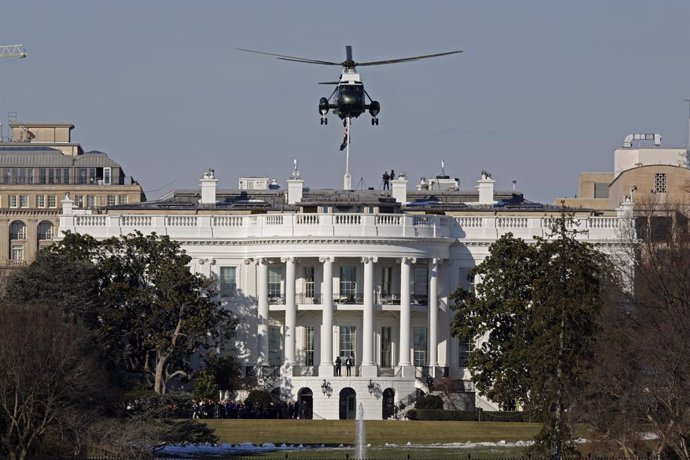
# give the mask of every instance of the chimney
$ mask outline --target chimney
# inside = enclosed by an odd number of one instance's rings
[[[494,198],[494,185],[495,181],[491,178],[491,174],[482,170],[481,177],[477,182],[477,189],[479,193],[479,204],[484,205],[491,205],[495,203]]]
[[[287,181],[288,186],[287,201],[288,204],[293,205],[301,201],[303,194],[303,188],[304,180],[300,176],[297,164],[296,158],[293,162],[293,171],[290,177]]]
[[[392,187],[391,192],[392,197],[399,203],[407,203],[407,181],[405,175],[401,175],[396,179],[391,180]]]
[[[216,204],[216,186],[217,180],[213,169],[209,169],[208,171],[204,173],[200,181],[201,191],[201,204]]]

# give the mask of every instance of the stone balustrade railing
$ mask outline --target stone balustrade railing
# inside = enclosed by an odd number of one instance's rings
[[[531,240],[534,236],[547,237],[552,234],[556,219],[551,217],[501,216],[462,216],[359,214],[274,214],[252,215],[97,215],[75,214],[61,216],[60,230],[82,233],[88,233],[97,238],[126,234],[138,230],[144,233],[154,232],[174,238],[218,238],[222,239],[249,238],[318,237],[407,238],[450,238],[464,240],[493,240],[503,234],[510,232],[516,237]],[[569,224],[569,228],[578,231],[577,238],[587,240],[619,240],[621,236],[618,230],[626,220],[616,217],[586,217]]]

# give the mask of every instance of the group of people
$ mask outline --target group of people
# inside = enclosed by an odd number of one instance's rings
[[[194,401],[192,405],[192,419],[203,418],[272,418],[287,419],[310,418],[310,414],[305,413],[310,409],[306,407],[300,407],[299,403],[291,401],[271,402],[268,407],[256,408],[242,402],[227,400],[219,401]]]
[[[345,358],[344,362],[346,369],[346,376],[351,376],[351,370],[354,365],[355,360],[352,354]],[[337,356],[335,360],[335,376],[341,376],[341,369],[343,362],[340,356]]]
[[[389,175],[388,171],[384,171],[382,178],[383,180],[383,189],[386,190],[390,190],[390,181],[395,179],[396,178],[395,173],[393,169],[392,168]]]

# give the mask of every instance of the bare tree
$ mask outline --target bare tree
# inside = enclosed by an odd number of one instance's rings
[[[91,406],[103,385],[99,363],[89,351],[90,343],[83,327],[64,321],[62,314],[51,309],[35,306],[20,306],[2,305],[0,309],[0,407],[0,443],[11,459],[24,459],[31,453],[49,429],[65,429],[72,414],[70,408]]]
[[[588,394],[589,420],[609,441],[614,443],[626,457],[644,454],[640,436],[643,430],[653,431],[657,438],[656,453],[669,458],[690,458],[690,293],[690,237],[688,233],[688,220],[682,207],[647,203],[636,207],[636,236],[630,240],[631,253],[628,258],[634,261],[634,267],[626,284],[632,289],[628,296],[620,296],[606,308],[601,320],[603,333],[600,337],[590,374],[590,386]]]

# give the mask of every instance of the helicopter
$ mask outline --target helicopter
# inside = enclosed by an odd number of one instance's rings
[[[318,106],[318,111],[321,117],[321,125],[326,125],[328,121],[327,115],[330,110],[343,120],[343,124],[347,127],[348,119],[357,118],[367,110],[371,116],[371,125],[379,125],[378,117],[381,107],[379,102],[371,98],[366,90],[359,74],[356,69],[359,66],[371,66],[406,62],[461,53],[464,51],[460,50],[402,58],[375,61],[355,62],[352,56],[352,46],[346,44],[346,59],[341,62],[326,61],[278,54],[267,52],[238,48],[239,51],[255,53],[273,56],[282,60],[311,64],[338,66],[342,66],[342,71],[338,81],[328,82],[320,82],[320,84],[335,85],[335,88],[328,98],[324,97],[320,98]]]

